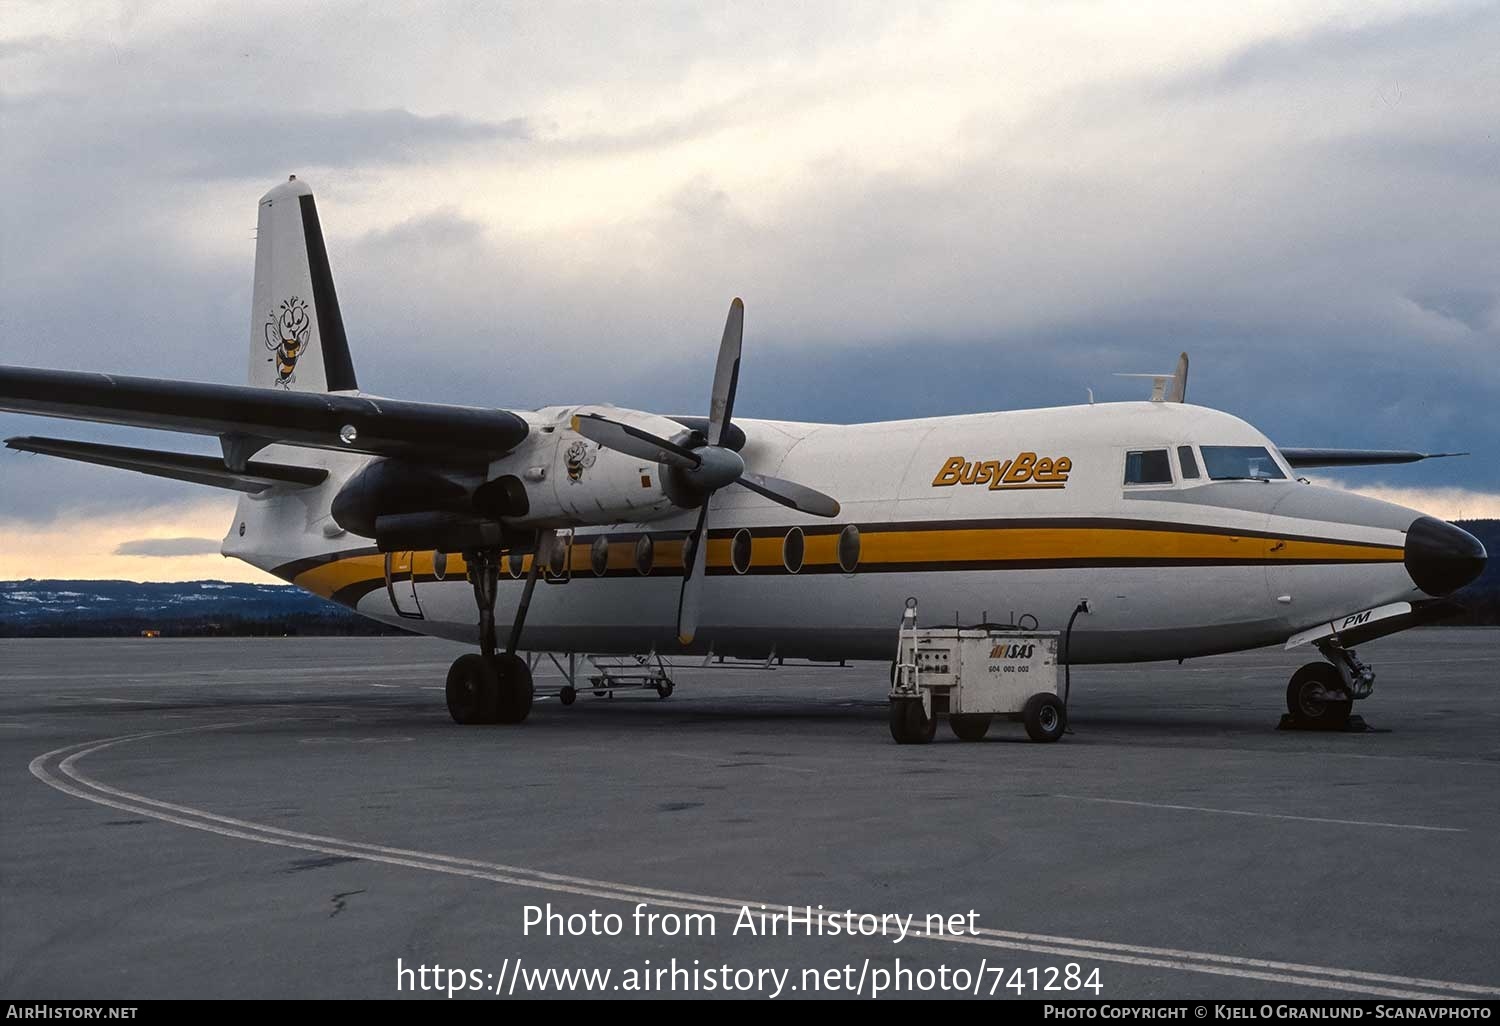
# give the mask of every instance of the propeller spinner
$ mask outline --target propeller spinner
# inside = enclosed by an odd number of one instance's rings
[[[678,634],[680,643],[689,645],[695,636],[701,598],[701,583],[706,571],[706,527],[712,493],[735,483],[794,510],[822,517],[836,517],[841,509],[836,499],[803,485],[773,477],[747,472],[740,454],[722,444],[731,423],[740,367],[744,306],[738,297],[731,304],[717,360],[705,444],[687,446],[596,414],[577,415],[572,422],[573,430],[604,447],[671,467],[679,482],[703,497],[697,523],[688,541],[691,558],[686,567],[679,601]]]

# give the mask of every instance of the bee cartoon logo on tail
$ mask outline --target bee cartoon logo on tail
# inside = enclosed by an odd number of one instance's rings
[[[276,386],[289,389],[296,380],[295,372],[297,363],[307,345],[311,330],[311,323],[306,302],[299,297],[294,296],[280,304],[280,312],[270,312],[264,328],[265,347],[273,354],[266,360],[275,364],[276,377],[273,382]]]

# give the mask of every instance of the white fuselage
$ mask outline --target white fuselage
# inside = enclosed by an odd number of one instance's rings
[[[1062,629],[1081,599],[1092,605],[1071,638],[1074,662],[1103,662],[1179,658],[1262,646],[1354,609],[1424,597],[1401,563],[1404,532],[1420,512],[1300,482],[1284,463],[1282,481],[1184,479],[1179,446],[1275,446],[1246,422],[1216,410],[1175,403],[1143,402],[1006,412],[845,426],[738,420],[748,439],[741,453],[749,471],[804,482],[838,498],[843,510],[832,522],[799,514],[736,486],[715,493],[709,515],[708,571],[694,652],[829,659],[890,659],[902,606],[915,596],[923,623],[1011,622],[1032,616],[1041,629]],[[332,496],[368,458],[282,448],[274,458],[317,462],[331,473],[320,488],[272,491],[242,499],[222,551],[385,622],[453,640],[477,640],[475,600],[458,555],[376,552],[372,541],[340,532],[328,513]],[[697,513],[648,501],[642,488],[640,522],[575,528],[558,577],[538,585],[520,647],[561,652],[676,652],[675,620],[681,579],[681,543]],[[526,487],[535,507],[561,510],[556,528],[584,506],[593,472],[615,474],[624,489],[653,470],[596,459],[580,471],[568,407],[528,414],[534,430],[514,469],[533,471]],[[1126,452],[1164,449],[1171,453],[1172,483],[1124,485]],[[503,627],[513,614],[523,586],[503,570],[495,614]]]

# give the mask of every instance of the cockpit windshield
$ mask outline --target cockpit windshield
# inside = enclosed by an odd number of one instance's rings
[[[1207,476],[1214,480],[1284,480],[1286,476],[1264,446],[1218,446],[1204,445],[1200,447]]]

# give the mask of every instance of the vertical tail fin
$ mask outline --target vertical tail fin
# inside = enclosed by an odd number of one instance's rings
[[[305,183],[293,177],[271,189],[259,202],[248,381],[252,385],[310,391],[346,391],[358,388],[312,191]]]

